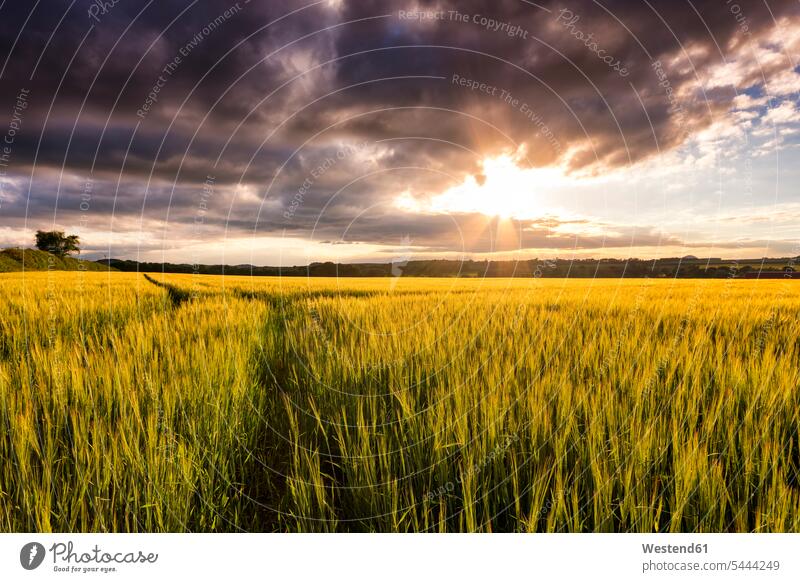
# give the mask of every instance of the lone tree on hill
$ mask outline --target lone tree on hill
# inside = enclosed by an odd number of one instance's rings
[[[81,253],[78,245],[81,244],[77,235],[65,236],[64,231],[43,231],[39,230],[36,234],[36,247],[40,250],[48,252],[60,257],[66,256],[73,252]]]

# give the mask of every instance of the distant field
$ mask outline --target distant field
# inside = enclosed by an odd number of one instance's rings
[[[800,531],[800,287],[793,281],[609,279],[291,279],[174,275],[145,277],[134,273],[43,272],[0,274],[0,531],[49,531]]]

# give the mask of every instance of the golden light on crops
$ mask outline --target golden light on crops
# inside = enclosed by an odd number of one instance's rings
[[[0,464],[0,522],[6,531],[227,531],[238,529],[272,531],[797,531],[800,527],[800,497],[794,485],[796,449],[792,448],[800,406],[797,300],[782,281],[635,279],[461,279],[400,277],[389,294],[385,279],[286,278],[86,272],[0,274],[0,419],[0,457],[16,461]],[[463,508],[451,516],[442,506]]]

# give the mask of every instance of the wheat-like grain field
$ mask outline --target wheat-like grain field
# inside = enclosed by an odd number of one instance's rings
[[[798,282],[786,281],[480,279],[298,279],[96,273],[78,272],[0,274],[0,530],[5,531],[731,531],[800,531],[800,336]]]

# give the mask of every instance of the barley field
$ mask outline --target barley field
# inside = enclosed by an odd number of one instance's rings
[[[800,302],[798,282],[738,280],[382,279],[296,279],[78,272],[2,273],[0,285],[0,530],[7,532],[359,531],[692,532],[800,531]]]

